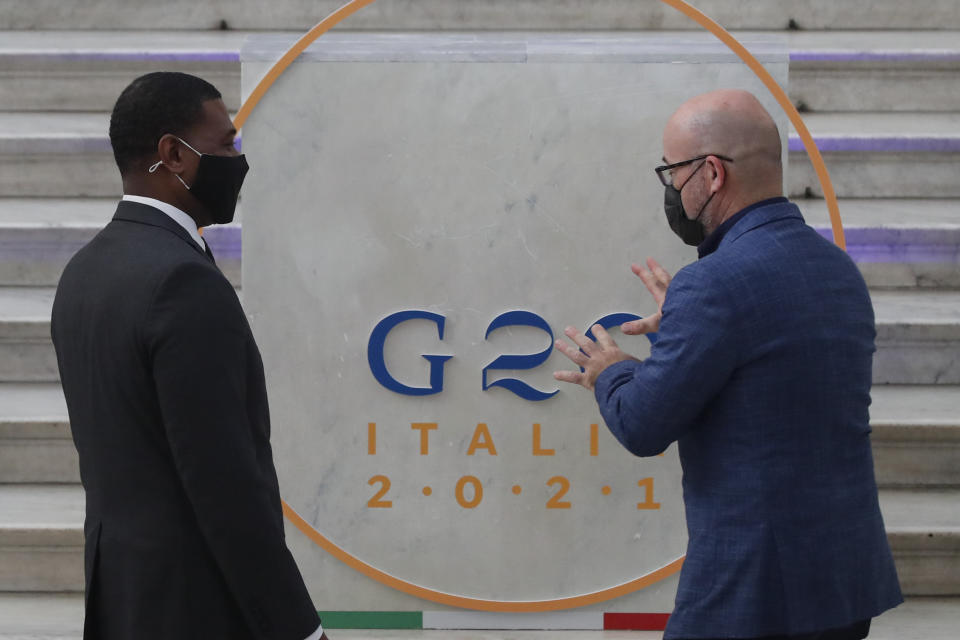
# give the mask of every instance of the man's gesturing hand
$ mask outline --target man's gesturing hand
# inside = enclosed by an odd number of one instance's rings
[[[561,339],[556,341],[556,348],[576,364],[584,369],[584,372],[574,371],[558,371],[554,373],[555,379],[580,385],[591,391],[594,389],[596,379],[602,371],[612,364],[625,360],[637,360],[631,356],[622,352],[607,332],[599,325],[593,325],[592,330],[597,340],[593,341],[572,327],[568,327],[563,331],[580,349],[574,348]]]
[[[631,269],[644,283],[658,305],[658,313],[638,320],[624,323],[621,327],[623,333],[629,335],[637,335],[658,332],[664,302],[667,289],[671,280],[670,274],[652,258],[648,258],[646,262],[649,270],[637,264],[632,264]]]

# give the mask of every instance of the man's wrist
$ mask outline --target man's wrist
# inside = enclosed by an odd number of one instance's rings
[[[613,363],[605,368],[599,373],[594,382],[594,389],[595,397],[599,400],[602,392],[601,387],[606,389],[618,378],[634,368],[634,366],[640,363],[639,359],[631,358],[629,359],[621,360]]]

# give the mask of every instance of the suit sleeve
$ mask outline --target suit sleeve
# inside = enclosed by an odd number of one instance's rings
[[[158,288],[146,323],[146,338],[163,422],[174,463],[202,532],[228,586],[257,638],[302,640],[317,628],[319,619],[295,563],[286,546],[277,506],[276,486],[257,460],[257,446],[247,407],[251,347],[249,329],[237,296],[229,282],[214,270],[203,264],[185,263],[170,274]]]
[[[609,429],[625,448],[639,456],[658,455],[695,425],[698,417],[727,382],[737,364],[736,302],[726,289],[689,268],[677,273],[668,290],[657,340],[652,346],[650,356],[642,362],[626,361],[611,365],[600,374],[595,385],[595,395],[602,415]]]

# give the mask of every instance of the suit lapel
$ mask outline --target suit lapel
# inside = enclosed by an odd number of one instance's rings
[[[203,249],[197,243],[183,227],[163,212],[148,205],[134,202],[120,200],[113,220],[119,220],[152,226],[167,230],[181,238],[192,248],[212,261],[212,256]]]

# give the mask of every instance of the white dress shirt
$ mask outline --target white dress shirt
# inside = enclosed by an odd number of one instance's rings
[[[162,201],[147,197],[132,195],[123,195],[122,200],[148,205],[161,211],[170,217],[188,232],[201,248],[205,250],[206,245],[193,218],[181,210],[168,203]],[[315,632],[304,640],[319,640],[324,632],[322,625],[320,625]]]
[[[304,640],[319,640],[324,632],[322,624],[314,633]]]
[[[132,195],[123,195],[122,200],[148,205],[161,211],[167,215],[185,229],[201,248],[205,250],[206,246],[205,242],[200,234],[196,223],[191,216],[174,206],[168,203],[155,199],[147,197]]]

